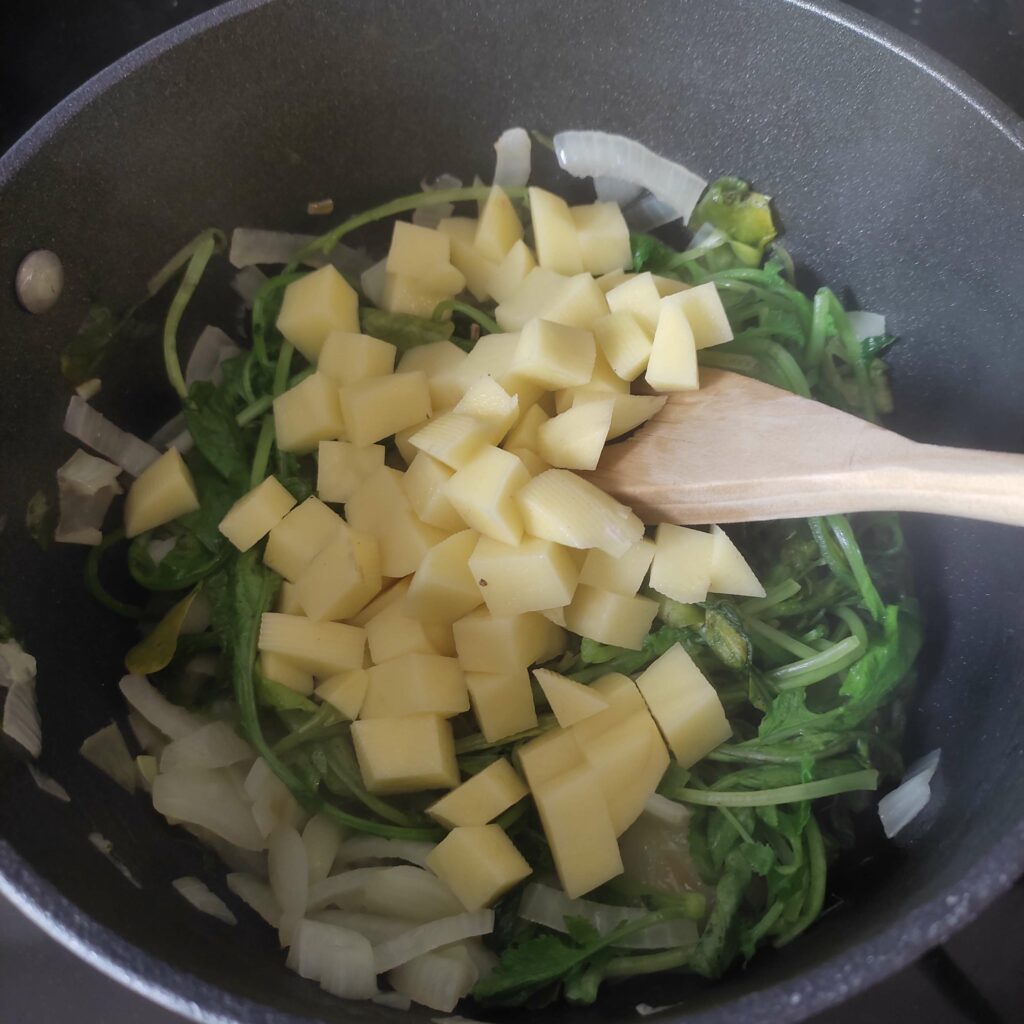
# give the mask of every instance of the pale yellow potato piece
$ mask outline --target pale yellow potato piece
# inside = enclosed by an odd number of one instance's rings
[[[487,288],[497,303],[505,302],[511,296],[526,277],[537,266],[534,253],[524,241],[520,240],[513,245],[503,259],[494,268],[487,281]]]
[[[317,372],[331,379],[339,386],[349,385],[368,378],[391,374],[394,370],[397,348],[391,343],[363,334],[343,331],[332,331],[327,336],[320,351],[317,363]]]
[[[454,656],[456,649],[451,625],[441,623],[426,623],[407,614],[404,601],[400,600],[387,605],[365,623],[369,651],[373,662],[378,665],[407,654],[414,653]],[[408,582],[404,581],[404,589],[408,591]]]
[[[335,536],[345,523],[340,516],[317,498],[311,496],[291,511],[270,531],[263,557],[264,564],[293,584],[311,561]]]
[[[518,457],[531,477],[538,475],[550,468],[550,465],[533,450],[526,448],[515,448],[506,445],[506,449]]]
[[[596,278],[596,282],[605,295],[613,288],[636,276],[635,272],[616,269],[608,272]]]
[[[597,345],[617,376],[626,381],[633,381],[646,370],[652,347],[652,338],[632,313],[622,310],[600,318],[594,322],[592,329]]]
[[[299,615],[303,614],[294,583],[282,579],[274,609],[273,610],[287,614],[295,614]]]
[[[592,204],[572,207],[571,212],[580,248],[584,270],[596,277],[629,266],[632,260],[632,254],[628,227],[618,204],[614,202],[597,202]]]
[[[659,293],[663,298],[689,289],[691,286],[679,280],[673,278],[657,275],[652,275],[652,278],[657,288]]]
[[[316,696],[336,709],[350,721],[354,721],[358,718],[367,690],[369,677],[366,669],[355,669],[350,671],[342,672],[325,679],[314,691]]]
[[[409,276],[390,273],[386,274],[379,307],[389,312],[401,313],[424,318],[431,318],[438,304],[459,292],[464,284],[464,278],[448,263],[446,276],[434,279],[429,285],[421,279]]]
[[[609,435],[615,404],[613,397],[601,400],[588,402],[573,407],[542,423],[538,429],[538,453],[549,465],[566,469],[591,470],[596,468]]]
[[[304,696],[311,695],[314,686],[312,673],[282,655],[264,651],[259,654],[258,667],[259,673],[266,678],[298,693]]]
[[[480,730],[489,744],[537,727],[537,719],[528,671],[523,669],[497,673],[484,673],[466,672],[465,679],[473,712]]]
[[[474,247],[482,256],[496,264],[500,263],[516,243],[522,239],[523,233],[522,225],[513,205],[506,192],[498,186],[493,186],[481,210],[474,240]]]
[[[447,718],[469,710],[470,704],[463,672],[457,659],[417,652],[404,654],[368,669],[368,688],[360,713],[361,719],[382,718],[396,718],[411,714],[426,713],[438,714]]]
[[[499,758],[428,808],[426,812],[446,828],[487,824],[529,794],[528,788],[506,758]]]
[[[490,446],[483,449],[471,460],[457,470],[445,486],[445,496],[465,523],[482,535],[512,545],[518,544],[523,534],[522,518],[514,497],[531,477],[518,457],[500,448]]]
[[[570,679],[556,672],[545,669],[534,669],[533,674],[560,726],[565,729],[608,708],[608,703],[602,696],[585,685]]]
[[[554,624],[564,628],[565,626],[564,608],[560,608],[546,609],[538,613]]]
[[[562,888],[570,899],[584,895],[622,873],[623,869],[615,832],[604,796],[590,766],[581,765],[549,780],[539,789],[533,789],[533,794]]]
[[[609,308],[605,296],[591,275],[583,273],[568,277],[537,267],[529,272],[522,282],[496,307],[495,318],[504,331],[518,331],[531,319],[540,318],[589,330],[595,320],[609,313]]]
[[[478,221],[474,218],[460,217],[449,217],[441,220],[436,229],[448,236],[450,241],[452,265],[463,274],[466,280],[466,287],[478,301],[485,301],[490,298],[490,283],[498,264],[485,256],[475,246],[475,241]]]
[[[683,312],[676,305],[664,305],[661,310],[644,379],[651,387],[662,392],[696,390],[699,386],[697,356],[693,333]]]
[[[479,608],[451,625],[458,661],[465,671],[499,673],[548,661],[564,651],[567,639],[564,631],[538,613],[526,613],[514,616],[494,616],[486,608]]]
[[[584,765],[583,755],[574,732],[560,727],[555,727],[515,749],[515,756],[531,790],[536,793],[549,781]]]
[[[650,568],[655,553],[655,545],[652,540],[644,538],[630,548],[620,557],[614,558],[597,549],[588,551],[580,574],[580,584],[627,596],[637,595]]]
[[[610,312],[627,312],[633,315],[641,326],[652,336],[656,330],[661,306],[661,297],[650,272],[635,275],[608,291],[605,296]]]
[[[270,530],[280,522],[296,503],[290,492],[271,475],[235,502],[221,521],[218,529],[239,551],[246,551],[268,534]]]
[[[539,444],[538,437],[538,430],[541,425],[551,419],[539,404],[534,404],[525,409],[520,415],[517,421],[505,437],[504,445],[509,451],[524,447],[537,453]]]
[[[450,252],[450,239],[445,233],[405,221],[395,221],[391,243],[387,257],[385,269],[389,275],[400,275],[420,281],[427,288],[437,291],[446,291],[449,284]]]
[[[191,474],[176,448],[170,448],[138,476],[129,488],[124,507],[125,534],[129,539],[199,508],[199,501]]]
[[[577,588],[572,601],[564,610],[567,626],[573,632],[601,643],[633,650],[640,650],[658,609],[658,602],[638,595],[625,595],[581,584]]]
[[[342,503],[347,502],[358,487],[384,465],[386,452],[384,445],[376,444],[358,446],[348,441],[321,441],[318,446],[317,463],[317,492],[322,501]]]
[[[578,579],[579,567],[566,548],[549,540],[526,536],[518,546],[507,545],[488,537],[480,537],[469,559],[470,572],[488,609],[495,615],[511,615],[563,606],[570,601]]]
[[[491,905],[501,896],[531,874],[532,869],[500,826],[493,824],[458,826],[427,855],[427,866],[451,889],[467,911],[475,911]]]
[[[450,536],[429,551],[413,577],[406,599],[407,613],[426,622],[453,623],[480,605],[483,599],[469,562],[479,540],[477,531],[467,529]]]
[[[423,421],[431,415],[431,403],[426,376],[421,370],[368,379],[340,389],[340,404],[348,438],[354,445],[367,446]]]
[[[424,452],[417,451],[402,479],[403,486],[414,511],[423,522],[449,532],[464,530],[466,524],[446,496],[445,488],[454,473],[452,469]]]
[[[492,444],[499,444],[518,417],[519,409],[519,397],[511,394],[491,376],[487,375],[479,378],[470,386],[452,411],[458,415],[471,415],[485,423],[491,428]]]
[[[530,480],[519,492],[517,497],[527,534],[571,548],[584,549],[597,548],[614,557],[620,557],[643,537],[643,524],[632,511],[589,482],[567,470],[551,469]],[[568,602],[551,602],[547,607]]]
[[[530,211],[538,262],[540,267],[564,275],[578,274],[584,270],[580,241],[570,209],[563,199],[539,187],[531,187],[529,191]]]
[[[435,789],[452,789],[460,783],[451,726],[445,718],[432,714],[416,714],[397,718],[362,719],[352,723],[351,734],[363,781],[370,792],[381,794],[407,793]]]
[[[439,370],[432,382],[433,388],[442,396],[443,402],[437,408],[454,408],[475,383],[489,376],[504,387],[503,383],[509,372],[518,338],[518,334],[489,334],[481,337],[462,361]]]
[[[710,586],[714,541],[712,535],[701,530],[661,523],[656,530],[656,547],[650,574],[650,586],[657,592],[682,603],[699,603],[706,599]]]
[[[458,216],[442,218],[438,223],[436,230],[445,235],[449,238],[450,243],[457,240],[471,246],[474,244],[478,222],[477,218]]]
[[[582,751],[595,739],[610,729],[638,712],[649,714],[646,704],[633,680],[627,676],[617,673],[610,673],[591,684],[591,688],[602,696],[608,703],[607,709],[574,725],[571,731]]]
[[[314,451],[321,440],[344,439],[346,435],[337,385],[329,378],[317,372],[275,398],[273,404],[276,444],[281,451],[303,454]]]
[[[667,402],[667,396],[657,396],[622,394],[617,394],[613,396],[613,410],[608,433],[608,440],[613,440],[634,429],[658,413]],[[592,392],[585,389],[576,389],[573,398],[573,409],[581,404],[604,401],[609,396],[604,392]]]
[[[396,372],[403,373],[422,371],[430,378],[435,374],[465,360],[468,354],[447,339],[431,343],[415,346],[406,350],[401,356],[396,367]]]
[[[710,529],[713,540],[710,583],[709,588],[710,592],[751,597],[764,597],[766,591],[742,555],[722,528],[714,524]]]
[[[431,421],[425,420],[417,424],[397,432],[394,437],[395,447],[407,467],[410,465],[420,451],[410,443],[410,439]]]
[[[689,768],[730,737],[732,731],[717,693],[681,645],[676,643],[637,678],[637,685],[673,754],[683,768]]]
[[[488,444],[493,433],[492,426],[472,416],[448,412],[428,422],[408,439],[412,447],[429,455],[453,469],[457,469],[466,464]]]
[[[559,390],[554,394],[555,412],[562,413],[573,407],[580,395],[625,398],[630,397],[630,383],[616,376],[599,349],[596,353],[594,367],[590,379],[583,385]]]
[[[596,348],[593,336],[589,331],[535,318],[528,322],[521,331],[512,366],[514,372],[552,390],[585,384],[590,380],[594,367]]]
[[[665,297],[664,304],[676,306],[683,312],[692,330],[697,349],[707,348],[730,341],[734,336],[716,287],[712,281],[707,283],[683,290]]]
[[[358,295],[334,266],[328,264],[292,282],[286,287],[276,325],[287,340],[311,362],[315,363],[326,338],[331,331],[337,330],[351,332],[359,332]]]
[[[362,667],[365,644],[365,629],[337,622],[315,622],[305,617],[269,612],[262,615],[258,644],[258,650],[281,655],[317,676],[329,676],[343,671]]]
[[[313,620],[341,620],[357,613],[380,591],[382,583],[380,549],[376,538],[344,526],[324,548],[316,554],[309,564],[295,580],[298,598],[306,615]]]
[[[359,626],[367,626],[371,620],[393,605],[402,601],[408,591],[411,581],[411,577],[406,577],[388,586],[385,579],[385,587],[378,596],[358,613],[350,618],[350,623]]]

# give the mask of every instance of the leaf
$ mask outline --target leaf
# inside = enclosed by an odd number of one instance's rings
[[[297,692],[256,672],[255,681],[257,697],[260,704],[276,710],[295,710],[315,713],[319,710],[318,706]]]
[[[713,908],[688,964],[694,971],[710,979],[718,978],[733,960],[739,948],[739,924],[737,917],[753,873],[750,862],[741,850],[734,850],[729,855],[725,869],[716,886]]]
[[[564,920],[569,936],[576,944],[581,946],[593,944],[600,941],[600,934],[591,922],[583,918],[572,916],[566,916]]]
[[[577,681],[587,683],[612,672],[633,675],[647,667],[676,643],[682,643],[689,648],[694,642],[694,633],[690,630],[665,626],[645,636],[641,650],[637,651],[622,649],[615,649],[615,656],[602,663],[570,670],[565,673]]]
[[[150,675],[163,669],[171,662],[175,654],[181,629],[191,607],[199,593],[200,588],[196,587],[193,591],[171,608],[162,619],[146,637],[127,652],[124,663],[128,672],[139,675]]]
[[[118,314],[108,305],[97,303],[90,307],[75,336],[61,354],[61,372],[71,385],[77,385],[98,375],[108,357],[122,340],[139,340],[153,335],[157,332],[154,325],[136,320],[135,315],[139,305],[131,307],[125,314]]]
[[[238,488],[246,489],[248,484],[251,457],[247,440],[235,417],[236,413],[227,400],[224,392],[209,381],[200,381],[193,384],[184,411],[186,423],[198,450],[223,478]]]
[[[363,331],[370,336],[392,343],[402,352],[414,347],[450,339],[454,332],[454,325],[449,321],[437,321],[399,313],[390,313],[370,307],[362,307],[360,313]]]
[[[706,223],[718,228],[734,242],[753,250],[754,267],[759,263],[765,247],[776,237],[777,231],[772,216],[769,197],[751,190],[749,184],[737,178],[723,177],[711,183],[691,215],[689,227],[695,229]],[[745,263],[753,257],[741,250],[736,253]]]
[[[706,602],[705,622],[700,632],[710,649],[723,664],[734,670],[742,670],[748,667],[752,658],[752,646],[751,641],[734,606],[730,602],[722,601]]]
[[[53,534],[55,523],[55,511],[46,494],[41,490],[33,494],[26,506],[25,522],[27,530],[40,549],[44,551],[48,549]]]
[[[190,531],[178,531],[175,547],[157,564],[149,553],[149,546],[155,537],[152,532],[140,535],[131,542],[128,553],[128,569],[135,581],[148,590],[159,591],[172,591],[186,589],[213,573],[221,566],[228,553],[225,546],[213,552]]]
[[[666,624],[678,628],[682,628],[701,625],[704,619],[704,612],[700,605],[682,603],[663,595],[653,592],[659,603],[658,617]]]

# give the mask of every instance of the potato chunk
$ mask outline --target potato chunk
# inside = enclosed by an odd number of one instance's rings
[[[448,828],[471,825],[482,825],[490,822],[528,794],[528,788],[506,759],[500,758],[426,809],[428,813],[441,824]]]
[[[326,338],[331,331],[359,332],[358,295],[334,266],[327,264],[319,269],[303,276],[286,287],[276,325],[286,339],[311,362],[316,362]]]
[[[170,448],[146,469],[130,486],[125,503],[124,516],[126,537],[132,538],[199,508],[199,500],[191,474],[176,448]]]
[[[427,865],[442,881],[446,882],[466,909],[472,912],[491,905],[502,895],[529,875],[533,871],[501,827],[493,824],[458,826],[428,854]]]
[[[217,528],[239,551],[246,551],[270,532],[296,504],[294,496],[271,475],[233,504]]]
[[[357,758],[364,783],[370,792],[381,794],[405,793],[436,789],[451,789],[459,784],[459,775],[451,726],[445,718],[435,714],[415,714],[397,718],[360,719],[352,724],[351,732]]]

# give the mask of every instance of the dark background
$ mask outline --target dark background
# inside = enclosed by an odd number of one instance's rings
[[[217,4],[205,0],[0,0],[0,152],[10,146],[29,126],[87,78],[148,39]],[[847,1024],[903,1022],[938,1024],[1016,1024],[1024,1020],[1024,884],[1019,884],[947,945],[891,979],[816,1019],[811,1024]],[[68,1024],[72,1021],[109,1024],[173,1024],[181,1019],[158,1009],[97,974],[56,945],[6,905],[0,904],[0,1024]],[[1024,0],[858,0],[852,6],[880,18],[925,43],[966,70],[1019,113],[1024,115]]]

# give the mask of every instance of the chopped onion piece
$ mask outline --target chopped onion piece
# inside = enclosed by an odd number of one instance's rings
[[[35,658],[26,652],[16,640],[11,640],[0,644],[0,688],[7,688],[20,683],[25,683],[35,679],[37,667]]]
[[[295,929],[293,942],[287,960],[287,966],[305,978],[316,981],[327,991],[342,998],[367,999],[377,993],[377,987],[372,946],[364,937],[355,932],[332,925],[306,919],[299,922]]]
[[[679,214],[674,207],[651,194],[647,194],[633,202],[623,210],[624,219],[632,232],[648,232],[679,219]]]
[[[409,997],[398,992],[388,991],[386,992],[379,992],[371,997],[371,1002],[385,1007],[402,1011],[406,1011],[410,1009],[412,1001]]]
[[[36,701],[35,688],[35,677],[25,681],[17,682],[9,686],[4,704],[1,729],[4,734],[16,742],[33,758],[38,758],[41,752],[42,744],[41,724]]]
[[[388,980],[395,989],[421,1005],[444,1012],[452,1011],[462,998],[469,995],[478,978],[476,967],[459,946],[449,950],[429,953],[413,959],[389,972]]]
[[[192,384],[198,381],[209,381],[215,384],[220,384],[222,378],[221,365],[227,360],[240,354],[241,350],[227,334],[219,328],[207,324],[197,339],[187,362],[184,374],[186,387],[191,388]]]
[[[242,298],[245,308],[252,308],[257,295],[269,278],[255,266],[249,266],[241,269],[231,282],[231,288]]]
[[[280,825],[298,825],[302,818],[302,812],[295,799],[287,787],[275,774],[263,758],[257,758],[244,781],[244,791],[252,802],[252,816],[259,831],[266,838]]]
[[[149,541],[146,549],[149,556],[155,566],[159,566],[165,557],[175,548],[178,538],[174,536],[165,538],[155,538]]]
[[[149,439],[149,443],[157,448],[165,449],[171,446],[171,442],[176,441],[182,434],[187,432],[186,422],[183,413],[178,413],[158,429]]]
[[[442,219],[450,217],[454,211],[454,205],[450,203],[438,203],[418,208],[412,213],[412,222],[417,225],[428,228],[436,228]],[[462,187],[462,180],[444,172],[432,183],[422,180],[420,189],[424,192],[443,190]]]
[[[884,315],[866,311],[849,311],[846,315],[849,326],[858,339],[862,341],[868,338],[880,336],[886,334],[886,319]]]
[[[122,471],[119,466],[78,449],[56,472],[59,500],[59,519],[53,538],[59,543],[99,544],[102,538],[102,524],[113,498],[123,492],[116,480]]]
[[[558,160],[563,169],[578,177],[613,177],[642,186],[674,210],[678,216],[688,220],[707,183],[705,179],[679,164],[658,155],[640,143],[621,136],[598,131],[566,131],[555,135],[553,142]]]
[[[239,736],[229,723],[221,721],[204,724],[189,734],[174,740],[163,749],[160,758],[160,772],[167,772],[182,768],[219,768],[253,759],[254,752],[247,742]]]
[[[494,927],[494,914],[490,909],[455,915],[423,924],[397,937],[375,946],[373,950],[376,969],[379,974],[389,971],[417,957],[468,938],[491,933]]]
[[[226,875],[226,882],[229,889],[268,924],[275,929],[279,927],[282,913],[269,885],[254,875],[244,872],[233,872]]]
[[[128,725],[140,748],[148,755],[157,755],[161,752],[167,741],[163,734],[152,725],[134,709],[128,712]]]
[[[341,863],[351,863],[370,860],[400,860],[426,868],[426,858],[435,847],[434,843],[405,840],[380,838],[375,836],[359,836],[346,841],[339,847],[338,856]]]
[[[237,925],[237,919],[227,905],[199,879],[193,876],[184,876],[173,881],[172,885],[179,894],[198,911],[214,917],[229,925]]]
[[[254,265],[276,265],[289,263],[297,253],[314,240],[316,236],[250,228],[236,228],[232,233],[228,257],[232,266],[239,269]]]
[[[643,1017],[655,1015],[664,1011],[672,1009],[682,1004],[668,1004],[656,1006],[645,1003],[640,1003],[635,1006],[637,1014]]]
[[[528,132],[519,126],[505,130],[493,146],[496,152],[496,161],[493,184],[506,188],[525,186],[529,180],[531,171],[531,141]]]
[[[648,798],[645,805],[645,812],[667,824],[681,826],[687,824],[691,815],[690,810],[684,805],[671,800],[659,794],[655,793]]]
[[[907,771],[900,785],[881,799],[878,806],[878,811],[886,836],[892,838],[911,822],[924,808],[929,802],[931,794],[930,785],[939,765],[941,750],[937,748],[915,762]]]
[[[596,199],[600,202],[613,202],[623,207],[636,200],[643,194],[643,188],[632,182],[613,177],[603,176],[594,177],[594,184]]]
[[[32,779],[40,790],[62,802],[70,803],[71,799],[66,789],[57,781],[40,770],[33,764],[29,763],[27,766]]]
[[[328,909],[320,911],[313,915],[313,919],[336,925],[358,932],[373,944],[379,943],[398,936],[416,927],[416,923],[377,915],[353,911]]]
[[[449,887],[432,873],[421,868],[407,865],[379,869],[366,882],[362,896],[362,909],[383,915],[422,922],[433,921],[459,914],[464,909]]]
[[[90,378],[75,387],[75,393],[85,401],[89,401],[101,392],[102,382],[100,378]]]
[[[310,887],[308,899],[307,913],[312,913],[331,905],[347,909],[357,907],[362,903],[366,885],[371,879],[387,870],[382,868],[358,868],[336,875],[330,876]]]
[[[519,917],[563,933],[568,931],[565,922],[566,916],[581,918],[590,923],[600,934],[605,935],[624,922],[637,920],[647,915],[648,911],[638,908],[613,906],[582,899],[569,899],[563,892],[538,883],[531,883],[525,889],[519,906]],[[681,919],[656,924],[624,939],[620,944],[622,948],[643,949],[661,949],[689,945],[697,941],[697,928],[693,920]]]
[[[374,262],[364,248],[354,248],[339,242],[335,247],[326,261],[321,256],[311,257],[309,261],[310,265],[321,265],[325,262],[329,262],[342,274],[355,279],[371,266]]]
[[[297,830],[289,826],[281,826],[272,833],[268,842],[268,873],[271,889],[282,913],[279,929],[282,946],[290,945],[295,927],[306,911],[309,893],[309,869],[305,846]]]
[[[172,739],[180,739],[195,731],[205,724],[204,720],[184,709],[170,702],[152,686],[144,676],[134,675],[126,675],[119,681],[119,687],[126,700],[141,716],[162,733]]]
[[[707,221],[699,227],[693,235],[690,244],[685,251],[690,252],[700,249],[705,249],[709,250],[723,244],[728,240],[726,235],[719,229]]]
[[[321,881],[328,876],[337,856],[342,837],[340,830],[329,817],[323,814],[317,814],[308,821],[302,833],[302,839],[305,846],[309,869],[309,881],[311,885]]]
[[[129,793],[134,793],[136,785],[136,775],[135,764],[125,741],[116,723],[111,723],[88,737],[80,746],[79,752],[83,758],[110,778]]]
[[[92,846],[106,858],[115,868],[124,877],[136,888],[141,889],[142,885],[135,877],[131,871],[113,852],[113,843],[99,832],[93,832],[88,835],[88,840]]]
[[[133,476],[138,476],[159,457],[160,453],[151,445],[117,427],[90,406],[77,395],[73,395],[70,400],[63,425],[65,431],[88,447],[98,452]]]
[[[249,806],[239,794],[236,783],[229,769],[205,769],[189,768],[161,774],[154,780],[152,798],[155,809],[174,823],[185,822],[201,826],[223,839],[245,850],[259,851],[265,848],[267,842],[256,826]]]

